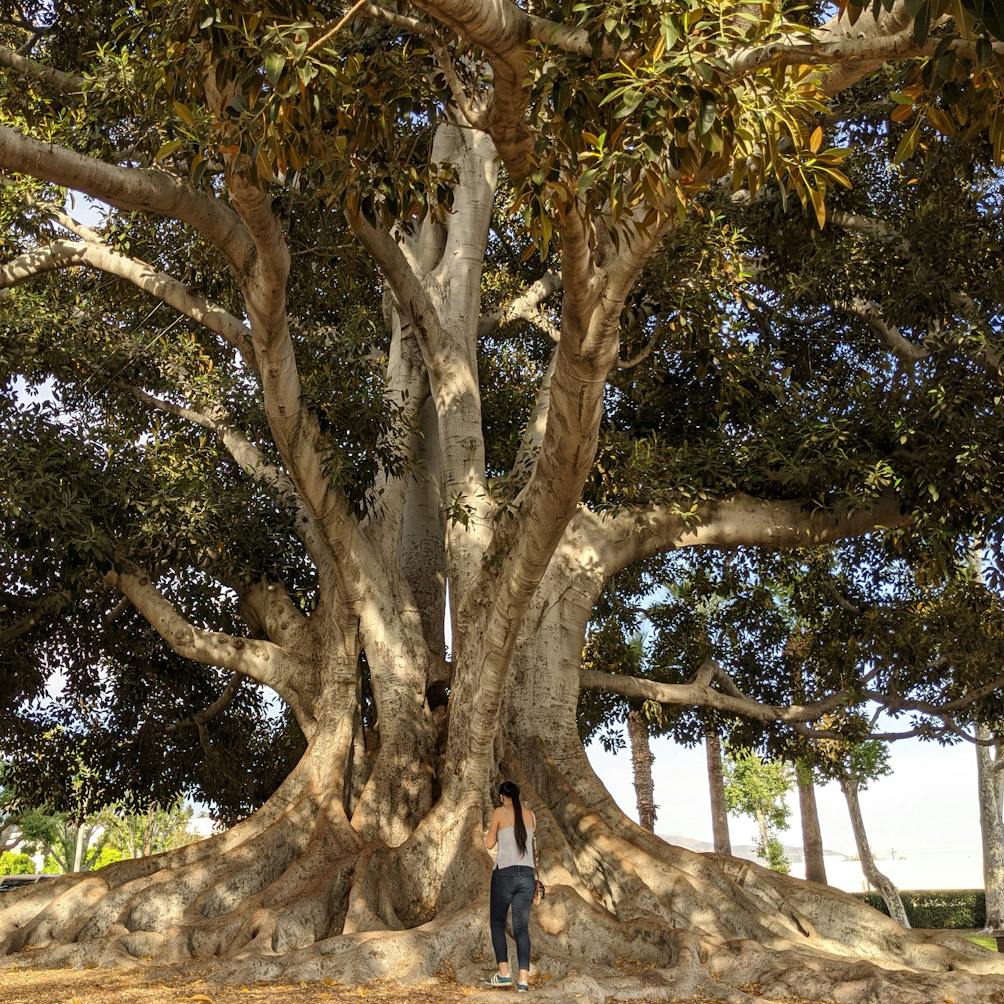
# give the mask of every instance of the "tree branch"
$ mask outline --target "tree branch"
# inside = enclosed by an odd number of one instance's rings
[[[529,101],[529,91],[526,83],[530,52],[527,44],[533,33],[530,16],[509,0],[485,0],[474,5],[467,0],[418,0],[415,5],[454,31],[462,38],[484,50],[492,65],[493,94],[487,111],[478,120],[491,137],[511,176],[516,180],[523,178],[531,169],[533,137],[524,117]]]
[[[841,691],[817,702],[787,706],[769,705],[742,694],[733,684],[732,693],[725,693],[715,688],[712,684],[725,678],[732,681],[716,662],[709,660],[703,663],[695,679],[685,684],[668,684],[636,677],[590,670],[580,670],[580,688],[620,694],[626,697],[677,706],[701,706],[763,722],[802,723],[814,721],[846,704],[855,695],[850,690]]]
[[[440,328],[440,319],[421,280],[419,266],[407,249],[394,240],[390,233],[369,223],[361,212],[346,213],[350,227],[384,273],[397,301],[413,320],[419,330],[420,343]]]
[[[807,547],[865,533],[875,529],[908,526],[912,519],[902,512],[898,498],[891,493],[866,506],[841,513],[812,508],[808,502],[785,500],[759,500],[743,494],[699,505],[694,516],[685,518],[664,503],[624,510],[617,513],[593,515],[601,560],[608,577],[635,562],[659,553],[679,548],[704,546],[729,548],[747,545],[780,548]]]
[[[515,320],[520,319],[543,328],[554,341],[560,340],[560,333],[548,319],[543,316],[539,308],[549,297],[562,288],[561,272],[550,271],[528,287],[525,291],[498,310],[479,319],[478,336],[484,337],[495,332],[499,328]]]
[[[164,729],[166,734],[172,734],[189,727],[200,728],[217,716],[233,703],[246,678],[241,673],[234,673],[231,677],[219,698],[202,710],[194,715],[181,719]]]
[[[517,486],[529,478],[544,438],[550,402],[550,388],[557,361],[557,347],[555,347],[539,387],[533,410],[527,421],[509,478]]]
[[[39,142],[5,126],[0,126],[0,170],[24,174],[46,182],[77,190],[125,211],[143,211],[176,219],[187,224],[218,246],[239,275],[243,275],[254,254],[253,241],[236,213],[216,198],[197,191],[162,170],[119,167],[75,152],[56,144]]]
[[[78,95],[83,87],[84,81],[82,77],[59,70],[25,56],[6,46],[0,46],[0,65],[5,66],[20,74],[41,82],[67,95]]]
[[[902,334],[897,326],[889,324],[881,317],[881,307],[872,301],[865,300],[856,295],[851,301],[837,300],[832,305],[842,311],[862,319],[876,332],[880,335],[890,349],[903,361],[912,363],[928,358],[931,352],[930,347],[913,342]]]
[[[222,408],[201,410],[178,404],[154,396],[139,388],[130,386],[125,388],[141,402],[149,407],[200,426],[214,432],[244,473],[270,488],[276,497],[287,505],[294,514],[294,527],[323,580],[329,583],[333,572],[333,554],[311,511],[307,508],[291,478],[268,460],[260,449],[248,439],[244,432],[231,422]]]
[[[48,594],[37,601],[31,610],[12,623],[0,627],[0,646],[7,645],[23,635],[29,632],[38,624],[46,618],[62,610],[70,601],[70,594],[64,590]]]
[[[207,665],[218,666],[247,676],[274,689],[282,683],[281,650],[271,642],[248,639],[195,627],[163,596],[144,572],[113,571],[106,574],[105,582],[123,593],[178,656]]]
[[[38,275],[68,267],[85,266],[122,278],[222,337],[237,349],[249,364],[253,361],[250,332],[240,320],[187,285],[143,261],[122,255],[103,243],[96,243],[89,240],[78,241],[56,240],[35,250],[22,254],[0,268],[0,289],[8,289]]]

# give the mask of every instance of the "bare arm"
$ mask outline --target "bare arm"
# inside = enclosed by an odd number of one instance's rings
[[[497,841],[497,835],[501,820],[500,810],[496,808],[493,813],[488,830],[484,837],[484,842],[486,849],[490,850],[495,848]]]

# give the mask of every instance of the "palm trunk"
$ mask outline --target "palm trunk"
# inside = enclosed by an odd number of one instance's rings
[[[648,727],[642,714],[637,711],[630,711],[627,717],[627,728],[631,749],[635,792],[640,824],[651,832],[655,832],[656,813],[657,807],[654,801],[654,784],[652,768],[654,757],[650,748]]]
[[[989,745],[976,745],[980,826],[981,831],[983,872],[986,903],[986,930],[1004,931],[1004,828],[998,800],[1000,774],[996,769],[995,759]],[[990,728],[980,724],[977,728],[977,739],[988,740],[991,736]]]
[[[868,840],[860,807],[857,785],[853,782],[841,780],[840,784],[847,803],[863,872],[868,882],[880,892],[891,916],[905,928],[911,927],[898,891],[890,879],[878,870]]]
[[[798,775],[798,788],[806,879],[823,884],[827,884],[823,850],[823,845],[813,782],[809,770],[799,764]]]
[[[84,848],[84,826],[82,822],[76,828],[72,871],[75,873],[81,871]]]
[[[705,728],[705,738],[714,845],[715,853],[731,855],[732,851],[724,789],[724,784],[720,738],[716,729],[709,724]]]

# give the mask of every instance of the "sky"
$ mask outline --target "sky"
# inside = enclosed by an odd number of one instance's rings
[[[975,750],[968,742],[947,748],[913,739],[892,743],[890,754],[891,775],[876,781],[861,794],[862,811],[873,850],[883,858],[891,851],[899,854],[928,856],[937,853],[980,855]],[[711,842],[712,832],[704,746],[686,749],[665,738],[653,738],[655,801],[659,806],[656,830],[662,835],[677,834]],[[834,782],[817,788],[817,801],[825,849],[853,855],[856,851],[845,802],[838,786]],[[594,768],[622,809],[637,820],[629,751],[609,754],[596,742],[587,751]],[[733,844],[754,843],[754,823],[730,816],[730,831]],[[792,810],[790,829],[781,835],[784,843],[801,845],[797,794],[794,790],[788,802]]]

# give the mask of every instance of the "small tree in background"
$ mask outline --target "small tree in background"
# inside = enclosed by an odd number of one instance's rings
[[[787,874],[791,868],[776,833],[787,828],[790,810],[785,799],[794,782],[794,772],[790,766],[779,761],[763,759],[751,749],[727,751],[725,765],[725,797],[729,813],[747,816],[754,819],[758,828],[757,854],[774,870]]]
[[[15,875],[34,874],[36,869],[34,863],[29,855],[22,853],[13,853],[9,851],[2,851],[0,855],[0,877]]]
[[[859,795],[874,780],[892,773],[887,745],[875,740],[853,742],[846,740],[825,739],[819,742],[822,770],[838,782],[846,800],[863,873],[868,882],[880,892],[890,915],[906,928],[911,927],[902,900],[893,882],[877,868],[865,827]]]
[[[119,853],[119,858],[139,858],[179,847],[199,838],[189,827],[193,813],[180,797],[164,808],[156,800],[143,808],[132,795],[103,811],[101,818],[110,846]]]

